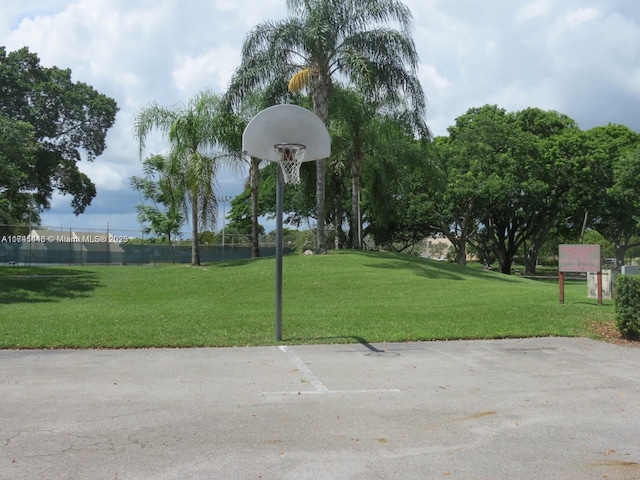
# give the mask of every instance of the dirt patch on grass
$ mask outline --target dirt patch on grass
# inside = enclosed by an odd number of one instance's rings
[[[640,348],[640,341],[628,340],[623,338],[612,320],[611,322],[593,322],[588,328],[599,338],[604,341],[618,345],[628,347],[633,347]]]

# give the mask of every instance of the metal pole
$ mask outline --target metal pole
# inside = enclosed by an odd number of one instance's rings
[[[29,217],[29,230],[27,236],[28,236],[29,244],[29,266],[31,266],[32,254],[32,240],[31,236],[32,226],[32,212],[30,208]]]
[[[276,294],[275,317],[275,337],[276,341],[282,341],[282,269],[283,247],[283,206],[284,180],[281,168],[278,164],[277,169],[276,204]]]
[[[231,201],[232,197],[228,195],[224,195],[226,196],[217,197],[218,201],[223,203],[223,214],[222,237],[222,252],[221,256],[223,261],[225,258],[225,237],[226,215],[226,202]]]
[[[222,243],[223,259],[224,257],[225,237],[225,229],[226,219],[226,215],[225,206],[226,204],[223,200],[223,217],[222,236]]]
[[[106,248],[106,259],[107,265],[110,265],[110,251],[109,232],[109,227],[110,229],[109,222],[107,223],[106,240],[107,241]]]

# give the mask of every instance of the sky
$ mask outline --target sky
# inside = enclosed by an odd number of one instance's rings
[[[40,57],[41,65],[72,69],[72,79],[89,84],[99,92],[115,99],[120,110],[107,138],[107,150],[93,162],[81,162],[79,166],[96,184],[98,194],[82,216],[73,215],[69,198],[55,193],[50,210],[42,214],[42,224],[52,228],[103,229],[139,237],[135,208],[142,198],[130,188],[129,178],[141,174],[141,160],[132,131],[134,114],[153,101],[168,107],[185,103],[198,92],[208,89],[223,93],[240,61],[242,42],[251,29],[262,22],[287,18],[286,0],[21,0],[0,0],[0,43],[10,52],[26,46]],[[448,127],[470,108],[494,103],[510,112],[532,107],[558,111],[574,119],[583,130],[615,122],[640,132],[640,3],[636,0],[404,0],[414,16],[413,38],[420,58],[418,75],[427,98],[426,122],[435,136],[446,135]],[[218,196],[235,196],[242,191],[246,173],[222,170],[217,177]],[[165,152],[168,146],[160,135],[149,139],[144,156]],[[275,227],[268,221],[263,223],[268,232]],[[222,203],[218,228],[222,225]]]

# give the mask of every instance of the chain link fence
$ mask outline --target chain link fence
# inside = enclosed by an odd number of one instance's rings
[[[190,239],[174,241],[172,245],[161,243],[140,231],[106,228],[108,229],[32,227],[21,225],[0,225],[0,265],[87,265],[91,264],[114,265],[144,265],[160,263],[191,263],[192,248]],[[232,234],[208,234],[203,235],[208,241],[199,244],[199,253],[201,262],[205,263],[252,258],[251,236]],[[275,234],[259,236],[259,253],[261,257],[275,256]],[[285,254],[295,250],[299,242],[298,237],[285,237],[283,246]]]

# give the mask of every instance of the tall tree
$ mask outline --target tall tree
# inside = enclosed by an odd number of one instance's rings
[[[182,186],[172,184],[175,179],[167,175],[167,160],[161,155],[153,155],[143,162],[144,177],[134,176],[129,180],[133,189],[139,191],[146,203],[135,206],[138,213],[138,221],[142,224],[144,233],[152,233],[168,241],[171,249],[173,250],[172,237],[177,237],[185,220],[182,212],[179,208],[180,203],[179,199],[184,198],[184,194],[181,190]]]
[[[411,34],[412,16],[408,8],[397,0],[287,0],[289,18],[275,22],[266,22],[255,27],[245,39],[242,50],[242,62],[235,74],[229,90],[238,98],[257,88],[277,82],[286,82],[296,74],[308,75],[315,113],[326,123],[329,117],[329,101],[335,76],[341,75],[370,94],[394,97],[405,96],[416,111],[422,114],[425,108],[424,94],[416,75],[418,58]],[[319,252],[326,252],[325,224],[326,220],[325,187],[326,163],[324,159],[318,161],[316,168],[317,247]],[[389,22],[395,22],[400,29],[388,28]]]
[[[229,221],[226,226],[227,231],[236,233],[244,236],[249,235],[253,236],[254,229],[253,220],[253,210],[252,199],[254,191],[249,187],[248,189],[236,196],[231,202],[228,214]],[[256,228],[258,236],[264,235],[265,231],[264,227],[258,224]],[[256,258],[252,253],[252,258]]]
[[[524,186],[529,190],[527,207],[530,217],[530,229],[527,237],[523,242],[523,260],[526,274],[535,274],[538,254],[552,232],[557,232],[568,226],[574,227],[582,217],[581,194],[591,182],[591,177],[583,175],[584,157],[584,148],[580,144],[580,139],[584,138],[576,122],[567,116],[554,111],[545,111],[538,108],[527,108],[513,114],[515,119],[515,127],[534,136],[532,148],[528,152],[527,158],[522,160],[525,175],[529,177]]]
[[[456,155],[465,156],[469,164],[468,176],[478,180],[478,232],[475,237],[475,243],[479,250],[491,250],[499,261],[502,273],[511,273],[511,266],[515,255],[537,226],[537,216],[536,202],[545,195],[547,185],[537,177],[536,170],[539,166],[535,154],[535,137],[532,133],[523,131],[517,124],[515,116],[496,106],[486,105],[479,108],[473,108],[456,119],[456,124],[449,129]]]
[[[462,165],[455,177],[447,177],[447,190],[456,192],[462,184],[474,206],[473,218],[478,228],[469,239],[479,251],[492,253],[498,259],[502,273],[510,273],[514,256],[523,250],[527,272],[534,273],[538,253],[552,232],[566,234],[580,223],[584,213],[598,196],[593,193],[603,176],[593,174],[602,168],[593,158],[584,134],[570,118],[557,112],[531,108],[509,113],[498,107],[490,105],[474,108],[456,119],[456,124],[450,128],[449,151],[451,163]]]
[[[412,248],[429,233],[428,226],[424,219],[423,212],[418,201],[424,191],[430,189],[433,170],[428,154],[428,144],[422,139],[415,138],[412,122],[406,122],[397,117],[383,117],[376,120],[375,136],[371,138],[372,143],[370,160],[362,165],[362,191],[363,219],[366,226],[363,230],[364,237],[371,235],[377,244],[382,244],[393,250],[404,250]]]
[[[245,124],[249,122],[251,118],[264,109],[283,101],[298,100],[289,93],[283,83],[276,82],[261,90],[253,91],[243,96],[239,102],[233,102],[233,96],[229,91],[224,97],[225,103],[231,103],[230,110],[235,106],[236,119],[240,122],[239,127],[244,128]],[[259,238],[264,229],[259,224],[258,220],[259,214],[260,170],[264,160],[254,157],[249,157],[249,174],[247,179],[246,186],[250,190],[252,258],[260,257]],[[241,141],[241,136],[237,136],[238,141]],[[241,145],[235,147],[240,150]]]
[[[16,222],[32,211],[34,204],[39,211],[49,209],[51,196],[55,190],[73,197],[71,203],[76,215],[82,213],[96,195],[96,189],[90,178],[79,170],[77,164],[83,156],[90,162],[101,155],[106,147],[105,140],[108,129],[113,125],[118,108],[114,100],[99,93],[85,83],[71,81],[71,70],[55,67],[47,68],[41,67],[39,57],[25,48],[7,54],[5,47],[0,47],[0,114],[3,130],[11,129],[13,136],[18,135],[22,144],[35,140],[35,148],[28,147],[29,153],[18,153],[16,149],[4,149],[0,152],[1,162],[15,172],[19,170],[20,175],[3,176],[0,182],[0,202],[8,206],[2,210]],[[30,197],[25,202],[25,193]]]
[[[227,145],[235,145],[239,132],[233,118],[224,111],[220,96],[210,91],[204,91],[191,98],[187,105],[180,105],[169,108],[161,106],[154,102],[140,110],[135,117],[134,134],[139,143],[140,155],[144,151],[148,135],[155,130],[166,136],[171,147],[166,157],[165,175],[184,192],[179,205],[191,221],[192,265],[201,265],[198,242],[198,232],[207,228],[215,229],[217,210],[217,202],[214,184],[218,166],[221,161],[227,161],[232,165],[234,160],[239,158],[239,152],[233,152],[226,148]]]
[[[410,132],[414,128],[416,137],[423,137],[428,134],[422,118],[413,116],[411,111],[406,110],[404,104],[396,102],[388,102],[383,99],[375,100],[368,97],[358,90],[346,88],[336,83],[330,104],[331,110],[329,125],[332,136],[334,161],[342,160],[349,171],[351,183],[350,240],[351,248],[362,249],[363,238],[361,204],[361,177],[364,162],[374,160],[380,152],[386,150],[393,154],[397,148],[402,149],[404,146],[392,145],[395,140],[412,143],[414,139],[396,136],[391,140],[390,132],[396,132],[398,125]]]
[[[429,153],[436,167],[436,178],[429,186],[416,193],[416,203],[422,204],[423,216],[431,231],[438,235],[442,235],[450,241],[455,253],[456,263],[462,266],[466,265],[467,253],[467,246],[477,235],[479,222],[478,218],[479,212],[481,190],[479,186],[481,178],[471,173],[472,155],[460,154],[460,146],[455,144],[451,137],[437,137],[430,145]]]
[[[640,234],[640,183],[638,175],[640,171],[640,135],[627,127],[622,125],[610,124],[606,126],[595,127],[586,132],[593,172],[598,180],[596,192],[594,196],[596,201],[591,225],[615,247],[616,269],[623,264],[626,251],[637,244],[636,236]]]
[[[33,128],[29,123],[12,120],[0,114],[0,223],[8,224],[25,223],[29,217],[33,218],[37,214],[33,205],[33,198],[30,191],[29,171],[32,167],[38,147],[34,134]]]

